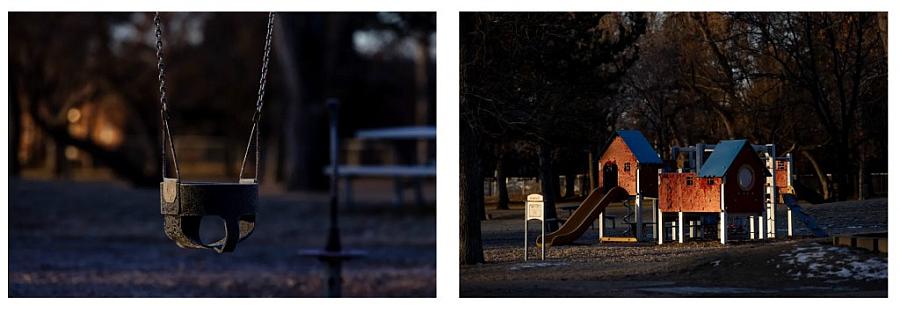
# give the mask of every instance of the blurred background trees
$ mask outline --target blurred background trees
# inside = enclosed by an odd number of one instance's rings
[[[569,182],[559,184],[558,177],[581,174],[595,187],[595,161],[613,130],[640,129],[664,159],[670,157],[670,147],[742,137],[757,143],[776,143],[778,154],[793,153],[799,179],[818,198],[828,200],[864,198],[873,193],[872,173],[887,173],[887,13],[858,12],[722,13],[708,12],[662,13],[462,13],[460,19],[460,100],[461,122],[460,179],[461,263],[478,263],[481,248],[475,246],[478,224],[470,220],[483,218],[485,178],[494,177],[503,190],[506,176],[539,177],[544,195],[550,199],[547,217],[555,216],[552,199],[563,195],[562,185],[569,194]],[[506,191],[501,190],[498,208],[507,207]]]
[[[781,153],[794,153],[798,173],[815,175],[811,186],[825,199],[863,198],[872,193],[871,172],[887,172],[887,72],[886,29],[880,27],[879,20],[887,17],[882,13],[793,13],[655,13],[656,26],[639,42],[642,52],[641,59],[629,74],[631,83],[626,94],[635,95],[627,111],[632,116],[618,127],[636,127],[657,143],[658,152],[666,156],[668,146],[692,144],[701,141],[712,143],[724,138],[747,138],[756,143],[775,143]],[[664,88],[662,93],[652,88]]]
[[[145,186],[158,184],[160,171],[158,87],[152,13],[10,13],[10,166],[14,175],[76,179],[115,179]],[[277,15],[262,131],[264,184],[290,190],[325,188],[322,168],[327,164],[327,125],[325,99],[335,97],[342,101],[340,134],[349,138],[357,129],[409,125],[434,125],[435,85],[435,16],[431,13],[286,13]],[[184,176],[193,179],[235,179],[247,137],[258,84],[265,33],[265,13],[162,13],[172,127]],[[401,151],[399,158],[416,158],[430,150],[413,146]]]

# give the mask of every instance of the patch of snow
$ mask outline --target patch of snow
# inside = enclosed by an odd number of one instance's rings
[[[807,263],[811,261],[812,260],[816,260],[821,259],[825,256],[826,252],[824,251],[817,251],[813,252],[801,252],[795,253],[795,258],[797,262],[802,263]]]
[[[806,247],[796,247],[791,253],[779,255],[785,258],[781,261],[785,264],[798,266],[797,271],[789,270],[785,273],[796,280],[801,277],[812,278],[830,278],[864,280],[887,279],[887,263],[885,259],[874,257],[863,260],[858,255],[852,254],[848,248],[831,246],[827,247],[818,244]]]
[[[710,263],[714,266],[712,267],[718,267],[720,264],[721,260],[716,260]]]
[[[861,262],[857,261],[852,262],[848,264],[852,268],[859,279],[887,279],[887,263],[882,260],[873,258]]]
[[[853,274],[853,272],[852,272],[846,268],[842,268],[838,271],[834,271],[827,273],[828,275],[835,276],[843,278],[851,278]]]

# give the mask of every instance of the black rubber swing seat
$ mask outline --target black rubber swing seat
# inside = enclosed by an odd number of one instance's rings
[[[165,228],[165,234],[183,248],[212,249],[220,253],[233,251],[238,243],[251,235],[255,227],[257,205],[258,201],[258,184],[251,178],[238,183],[185,182],[167,178],[160,185],[161,212],[164,216]],[[203,243],[200,238],[200,229],[201,221],[204,216],[218,216],[224,221],[225,233],[224,237],[212,243]]]
[[[181,180],[175,145],[169,125],[169,116],[165,83],[165,66],[162,49],[162,30],[158,11],[154,18],[159,75],[161,148],[161,169],[163,180],[160,185],[160,199],[161,213],[164,217],[164,231],[167,237],[176,242],[180,248],[211,249],[220,253],[233,251],[239,242],[249,237],[255,229],[256,215],[258,204],[258,187],[260,151],[259,138],[259,125],[262,112],[275,14],[271,11],[268,16],[265,49],[262,68],[254,113],[251,119],[252,125],[246,149],[241,164],[238,183],[188,182]],[[200,236],[201,220],[206,216],[217,216],[224,221],[224,237],[212,243],[204,243]],[[256,166],[253,178],[244,179],[244,170],[251,150],[251,146],[255,147],[255,159]],[[167,177],[167,155],[171,155],[175,177]]]

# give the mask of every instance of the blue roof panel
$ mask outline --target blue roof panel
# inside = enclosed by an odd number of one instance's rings
[[[724,176],[726,172],[742,149],[744,145],[748,145],[747,140],[726,140],[718,143],[715,149],[708,159],[704,163],[698,174],[699,177],[720,177]]]
[[[620,130],[616,133],[621,137],[632,152],[639,163],[648,164],[662,164],[662,161],[659,157],[646,138],[645,138],[640,131],[632,130]]]

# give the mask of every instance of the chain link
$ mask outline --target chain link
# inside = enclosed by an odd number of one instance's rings
[[[256,106],[257,112],[261,112],[263,105],[263,100],[265,95],[265,91],[269,66],[270,54],[272,41],[275,13],[271,11],[268,16],[267,31],[264,52],[263,61],[259,83],[258,96]]]
[[[161,109],[167,120],[168,119],[166,79],[166,69],[164,61],[164,54],[163,49],[161,25],[159,13],[157,11],[154,17],[156,44],[156,53],[158,60],[157,68],[159,72],[158,77],[160,85],[159,86]]]

